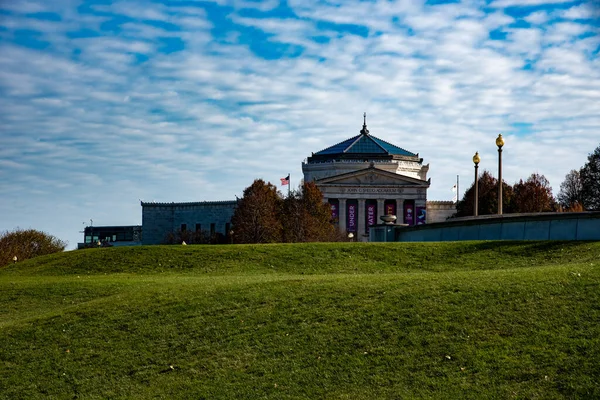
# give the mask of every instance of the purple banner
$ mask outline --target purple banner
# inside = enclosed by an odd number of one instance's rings
[[[357,205],[353,204],[348,204],[347,207],[347,230],[350,232],[356,232],[357,228]]]
[[[331,203],[330,205],[331,209],[331,215],[333,220],[337,220],[338,216],[339,218],[338,209],[338,205],[336,204]]]
[[[410,225],[408,226],[413,226],[414,224],[414,201],[412,200],[406,200],[404,204],[404,223]]]
[[[422,225],[426,224],[426,208],[424,207],[416,207],[416,225]]]
[[[376,206],[373,204],[368,204],[367,207],[367,228],[376,224]]]
[[[396,205],[393,203],[387,203],[385,207],[385,214],[388,215],[396,215]]]

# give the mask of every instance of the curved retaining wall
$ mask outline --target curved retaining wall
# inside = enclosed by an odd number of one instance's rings
[[[373,229],[372,241],[431,241],[493,240],[600,240],[600,212],[583,212],[581,213],[548,213],[496,215],[453,219],[445,222],[413,227],[394,227],[394,229],[380,225]]]

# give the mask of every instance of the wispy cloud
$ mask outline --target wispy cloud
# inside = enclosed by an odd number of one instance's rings
[[[367,110],[370,133],[420,154],[431,167],[430,199],[449,199],[448,188],[458,174],[470,180],[472,153],[480,151],[483,169],[495,170],[495,138],[500,131],[506,136],[505,177],[510,183],[537,171],[547,176],[556,190],[567,171],[581,166],[598,143],[600,82],[598,15],[592,2],[518,1],[497,0],[488,6],[478,1],[432,5],[423,1],[330,2],[225,0],[169,3],[134,0],[95,4],[63,1],[0,2],[0,154],[0,220],[4,229],[33,226],[47,229],[75,243],[81,223],[92,218],[100,224],[137,224],[142,220],[138,199],[168,201],[220,200],[234,198],[256,177],[274,181],[291,170],[293,184],[300,182],[300,162],[312,153],[356,134],[362,123],[362,112]]]

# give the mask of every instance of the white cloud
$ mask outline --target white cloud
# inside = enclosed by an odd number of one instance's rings
[[[140,11],[141,3],[132,1],[115,4],[110,10],[137,19],[121,25],[122,34],[99,31],[101,17],[78,16],[76,7],[61,9],[66,21],[52,33],[50,24],[38,26],[52,46],[47,50],[26,49],[10,42],[12,32],[33,22],[12,16],[0,52],[0,125],[0,173],[11,182],[1,187],[0,219],[6,224],[38,227],[71,237],[91,217],[101,225],[141,223],[139,199],[165,201],[230,200],[258,176],[274,182],[289,171],[295,183],[301,178],[300,162],[312,153],[359,133],[363,111],[367,111],[370,133],[421,155],[431,166],[429,199],[449,199],[448,189],[460,173],[464,190],[472,173],[471,156],[478,150],[482,156],[482,169],[494,170],[497,155],[494,140],[499,132],[506,134],[505,177],[511,183],[536,171],[546,175],[556,190],[567,172],[584,164],[586,155],[598,145],[600,81],[600,64],[593,54],[599,43],[595,28],[567,21],[551,24],[541,16],[528,16],[535,28],[511,28],[514,19],[498,10],[486,15],[475,2],[432,7],[421,1],[375,2],[341,1],[337,4],[301,1],[288,2],[301,19],[260,18],[236,11],[227,15],[233,27],[216,39],[210,32],[225,28],[212,23],[202,8],[153,5]],[[300,57],[264,58],[252,51],[246,42],[259,49],[270,44],[246,36],[234,27],[251,26],[270,35],[269,43],[303,49]],[[92,21],[89,27],[104,34],[100,37],[69,39],[64,32],[84,26],[86,17]],[[366,37],[337,30],[333,24],[319,31],[320,21],[352,24],[368,31]],[[186,47],[171,54],[161,54],[158,38],[180,38]],[[278,4],[223,1],[219,4],[270,11]],[[177,25],[181,31],[171,31],[142,22],[146,19],[157,19]],[[489,32],[502,28],[508,40],[489,40]],[[513,128],[514,123],[530,123],[530,133]],[[134,55],[143,53],[148,59],[139,63]],[[321,43],[312,39],[314,35],[328,38]],[[54,219],[46,215],[53,203]],[[592,36],[580,38],[588,30]]]
[[[541,25],[547,22],[549,18],[548,13],[544,11],[537,11],[530,14],[524,18],[529,23],[537,25]]]
[[[563,18],[576,20],[579,19],[587,19],[600,18],[600,10],[598,5],[594,6],[590,3],[586,3],[577,5],[557,14]]]
[[[494,0],[489,6],[497,8],[516,7],[520,7],[540,5],[547,5],[554,4],[569,3],[573,0]]]

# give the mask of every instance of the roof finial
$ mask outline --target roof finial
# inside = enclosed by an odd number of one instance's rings
[[[369,130],[367,129],[366,120],[366,112],[364,112],[363,117],[364,117],[364,121],[362,130],[359,132],[364,135],[368,135],[369,134]]]

